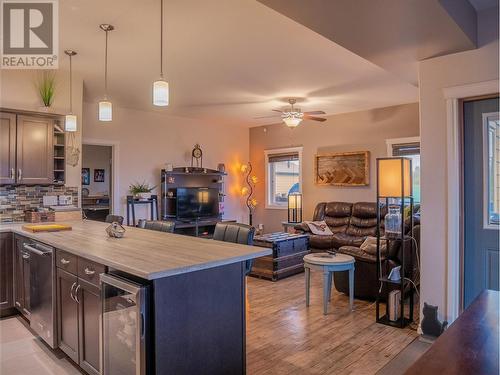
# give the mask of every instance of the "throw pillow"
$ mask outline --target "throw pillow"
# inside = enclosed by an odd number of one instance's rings
[[[363,250],[367,253],[372,254],[370,255],[375,255],[377,250],[377,239],[376,237],[368,236],[360,247]],[[387,241],[385,240],[381,240],[380,242],[381,252],[382,254],[386,252],[387,250]]]
[[[304,222],[306,223],[312,233],[318,235],[333,235],[333,233],[328,226],[325,221],[308,221]]]

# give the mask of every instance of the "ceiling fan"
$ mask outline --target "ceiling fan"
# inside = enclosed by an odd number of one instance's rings
[[[303,119],[308,119],[310,120],[323,122],[326,121],[326,118],[318,117],[313,115],[323,115],[326,113],[323,111],[312,111],[302,112],[299,108],[293,107],[296,103],[296,99],[291,98],[287,100],[289,101],[290,107],[282,111],[282,110],[273,109],[272,111],[281,113],[281,117],[283,121],[288,127],[292,128],[297,126],[301,123]]]

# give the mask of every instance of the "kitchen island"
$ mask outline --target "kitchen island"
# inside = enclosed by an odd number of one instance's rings
[[[127,227],[124,239],[109,238],[105,232],[107,224],[90,221],[69,222],[74,228],[70,231],[43,233],[31,233],[23,230],[21,224],[0,224],[0,232],[11,233],[25,241],[32,241],[55,248],[54,265],[58,267],[54,282],[57,286],[56,298],[64,298],[60,290],[67,284],[71,297],[62,305],[58,304],[56,320],[64,320],[55,325],[61,331],[67,321],[63,319],[65,308],[74,301],[81,306],[85,304],[84,290],[89,280],[78,281],[95,273],[106,273],[106,277],[126,280],[144,290],[140,298],[143,303],[138,315],[125,322],[123,315],[111,322],[110,317],[128,309],[125,301],[139,304],[125,288],[125,294],[119,296],[115,289],[105,286],[101,291],[96,289],[96,282],[87,289],[94,298],[99,298],[98,320],[104,322],[100,330],[92,335],[102,334],[104,352],[110,355],[104,359],[106,374],[125,373],[121,364],[129,361],[136,366],[134,374],[245,374],[245,261],[271,254],[268,249]],[[81,353],[70,357],[89,373],[96,371],[96,365],[87,371]],[[72,260],[73,256],[77,265],[74,276],[65,268]],[[78,282],[78,287],[64,280],[72,281],[71,276]],[[61,338],[61,332],[57,332],[57,337]],[[134,330],[126,325],[134,325]],[[130,358],[133,351],[135,357]]]

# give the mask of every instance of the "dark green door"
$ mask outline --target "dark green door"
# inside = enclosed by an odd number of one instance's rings
[[[500,126],[498,114],[499,108],[499,98],[485,99],[464,102],[464,230],[464,308],[466,308],[483,289],[490,289],[499,290],[499,242],[500,166]]]

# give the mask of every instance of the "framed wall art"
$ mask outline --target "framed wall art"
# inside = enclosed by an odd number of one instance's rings
[[[365,186],[369,185],[370,155],[369,151],[358,151],[356,152],[351,152],[333,153],[315,156],[315,184],[320,185],[347,186]]]
[[[90,168],[82,168],[81,179],[82,186],[83,185],[90,185]]]
[[[105,182],[105,170],[103,169],[94,169],[94,182]]]

